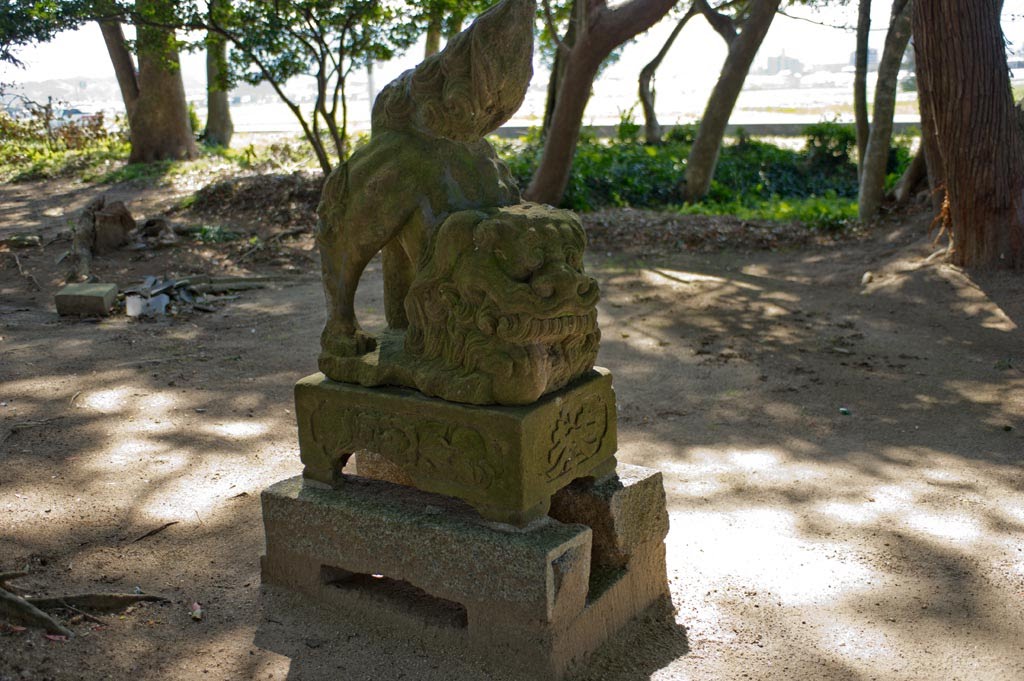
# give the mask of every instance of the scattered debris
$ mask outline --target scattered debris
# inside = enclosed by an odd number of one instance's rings
[[[42,239],[38,234],[25,232],[21,233],[16,233],[0,238],[0,245],[13,249],[28,248],[38,247],[42,246]]]
[[[153,536],[174,525],[179,524],[180,521],[171,521],[149,531],[135,539],[132,543],[136,543]]]
[[[63,416],[59,416],[48,419],[32,421],[26,421],[12,424],[8,427],[8,431],[0,439],[1,444],[11,436],[23,430],[46,425],[50,423],[64,418]],[[4,579],[5,575],[0,574],[0,588],[6,588],[4,584]],[[7,579],[15,579],[8,576]],[[18,576],[24,576],[23,574]]]
[[[25,269],[19,256],[14,252],[9,253],[13,260],[19,273],[26,282],[30,289],[37,291],[41,290],[41,286],[37,278]]]
[[[190,607],[190,614],[191,618],[195,621],[201,621],[203,618],[203,610],[201,605],[197,602],[193,602]]]
[[[838,411],[841,415],[846,416],[851,416],[852,414],[851,410],[845,407],[840,407]]]
[[[161,316],[167,314],[170,307],[172,312],[176,311],[175,306],[188,306],[201,312],[212,312],[216,309],[208,303],[236,299],[238,296],[228,296],[219,294],[265,288],[270,282],[277,280],[273,277],[212,277],[204,275],[174,280],[165,280],[152,276],[146,277],[142,284],[130,287],[124,291],[126,312],[130,317],[151,316]],[[216,298],[207,298],[213,294]]]

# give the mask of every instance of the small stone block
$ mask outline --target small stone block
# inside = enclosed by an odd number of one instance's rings
[[[59,315],[98,316],[108,314],[116,299],[118,288],[116,284],[88,283],[70,284],[61,289],[54,297],[57,311]]]
[[[351,453],[368,449],[399,466],[419,489],[464,499],[488,520],[522,526],[547,514],[552,494],[580,477],[600,477],[614,470],[614,455],[617,448],[616,410],[611,375],[605,370],[595,369],[572,385],[548,395],[528,406],[465,405],[427,397],[417,391],[399,388],[369,388],[333,381],[318,373],[296,383],[295,394],[301,459],[305,465],[303,476],[327,486],[345,485],[341,470]]]

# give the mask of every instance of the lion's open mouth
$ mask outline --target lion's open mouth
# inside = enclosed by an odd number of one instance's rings
[[[544,319],[537,318],[525,313],[499,317],[494,333],[501,339],[514,344],[524,344],[529,342],[558,340],[574,336],[584,335],[591,332],[595,329],[597,321],[597,311],[591,311],[582,315],[570,315]]]

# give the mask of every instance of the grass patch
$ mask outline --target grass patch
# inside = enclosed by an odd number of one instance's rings
[[[858,206],[856,200],[831,194],[823,197],[789,198],[772,197],[752,202],[746,204],[738,200],[722,202],[718,201],[709,201],[683,206],[676,209],[683,214],[712,215],[733,215],[743,220],[758,221],[798,222],[817,231],[834,232],[841,231],[856,222],[858,218]]]

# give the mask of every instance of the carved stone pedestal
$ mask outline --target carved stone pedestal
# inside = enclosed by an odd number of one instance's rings
[[[336,489],[346,484],[342,469],[352,453],[369,449],[399,467],[417,488],[463,499],[488,520],[522,526],[547,515],[552,495],[577,479],[602,477],[614,472],[617,441],[615,400],[609,371],[596,368],[567,388],[554,392],[527,406],[478,406],[452,403],[403,388],[369,388],[333,381],[318,373],[299,381],[295,388],[300,451],[306,479]]]
[[[667,600],[664,537],[669,526],[660,472],[620,464],[618,474],[593,482],[578,482],[554,496],[553,508],[559,517],[536,520],[527,531],[488,524],[462,501],[383,481],[352,477],[338,489],[325,489],[296,477],[269,487],[262,495],[267,551],[262,560],[263,583],[300,591],[337,608],[338,616],[364,624],[384,636],[416,637],[439,655],[466,656],[487,666],[521,674],[524,679],[558,679],[645,609]]]

